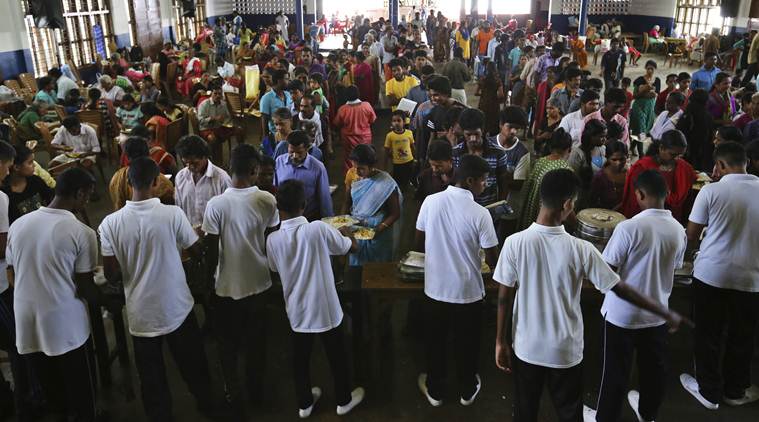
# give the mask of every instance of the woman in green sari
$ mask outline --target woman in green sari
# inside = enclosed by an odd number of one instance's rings
[[[567,159],[571,150],[572,140],[571,136],[563,128],[558,128],[554,132],[547,145],[550,150],[548,155],[537,160],[534,165],[529,177],[522,189],[525,193],[525,197],[519,217],[517,230],[523,230],[529,227],[535,220],[538,214],[540,207],[540,200],[539,195],[540,189],[540,185],[545,174],[556,169],[571,169]]]
[[[401,214],[402,195],[398,186],[393,178],[386,172],[374,167],[377,161],[376,153],[373,146],[366,144],[362,144],[355,147],[348,158],[356,169],[359,179],[353,182],[347,197],[346,208],[350,210],[350,214],[359,221],[362,226],[373,229],[375,234],[372,240],[358,240],[359,250],[349,256],[349,266],[361,266],[367,262],[390,262],[393,258],[394,242],[395,234]]]
[[[643,76],[637,77],[633,83],[634,88],[633,92],[634,100],[630,112],[630,120],[629,125],[631,135],[639,135],[648,133],[651,129],[656,118],[655,109],[655,104],[657,96],[661,89],[661,82],[660,78],[653,76],[658,64],[652,60],[648,60],[645,65],[646,72]],[[639,157],[643,157],[642,142],[635,142]]]

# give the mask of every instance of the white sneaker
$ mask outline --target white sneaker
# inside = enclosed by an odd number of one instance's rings
[[[426,386],[427,374],[422,372],[418,377],[417,383],[419,388],[422,393],[427,399],[430,404],[434,407],[438,407],[443,404],[442,400],[437,400],[433,398],[429,395],[427,385]]]
[[[315,405],[321,396],[322,393],[320,387],[312,387],[311,393],[312,391],[313,400],[312,405],[305,409],[299,409],[299,417],[303,419],[308,418],[311,414]]]
[[[583,422],[596,422],[596,415],[597,411],[585,405],[583,405]]]
[[[738,406],[750,403],[759,400],[759,388],[755,385],[751,385],[744,393],[744,397],[737,399],[731,399],[725,398],[724,401],[727,404],[731,406]]]
[[[342,406],[338,405],[336,411],[337,415],[341,416],[349,413],[349,412],[363,401],[365,394],[365,390],[361,387],[356,387],[351,393],[351,401],[346,405]]]
[[[684,373],[680,375],[680,380],[682,385],[687,392],[688,392],[693,396],[705,407],[710,410],[715,410],[719,409],[719,404],[713,403],[703,397],[699,391],[698,381],[695,378],[688,374]]]
[[[461,396],[460,401],[461,405],[466,406],[472,405],[474,401],[481,389],[481,379],[478,373],[475,375],[477,382],[476,389],[472,396],[467,400],[462,397]]]
[[[639,403],[640,395],[637,390],[630,390],[627,395],[628,401],[637,418],[638,422],[655,422],[653,421],[647,421],[640,416],[639,409]]]

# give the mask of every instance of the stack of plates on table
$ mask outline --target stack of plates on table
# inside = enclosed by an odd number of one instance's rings
[[[692,283],[693,271],[693,262],[684,261],[682,268],[675,270],[674,281],[678,283],[688,285]]]
[[[401,259],[398,265],[398,270],[401,278],[408,279],[423,279],[424,275],[424,270],[425,254],[413,251],[410,251]],[[487,274],[491,273],[490,267],[486,264],[484,259],[485,255],[483,250],[480,250],[481,264],[481,270],[482,274]]]

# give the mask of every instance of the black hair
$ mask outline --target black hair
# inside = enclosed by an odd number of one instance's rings
[[[616,153],[621,153],[627,157],[629,151],[627,145],[620,141],[616,140],[607,144],[605,154],[607,159],[612,157]],[[608,126],[611,127],[611,125]]]
[[[652,67],[655,69],[657,69],[658,65],[657,64],[654,60],[647,60],[645,64],[644,68]]]
[[[631,78],[627,77],[623,77],[621,80],[621,84],[624,85],[628,85],[628,86],[632,84],[632,82]]]
[[[724,161],[729,167],[739,167],[747,165],[747,156],[746,149],[741,143],[730,141],[728,142],[721,143],[715,147],[713,157],[715,162],[719,160]]]
[[[688,144],[684,134],[680,130],[672,129],[674,130],[669,130],[663,133],[660,141],[654,141],[650,146],[646,153],[647,156],[657,156],[661,149],[683,148],[687,148]]]
[[[677,76],[677,82],[682,82],[686,80],[690,80],[691,79],[691,75],[687,72],[680,72]]]
[[[460,116],[464,109],[457,107],[452,107],[445,112],[442,130],[448,130],[454,127],[458,123]]]
[[[490,172],[490,168],[486,160],[478,155],[466,154],[461,158],[459,166],[455,171],[455,183],[461,183],[470,178],[478,179],[485,176]]]
[[[293,130],[287,137],[287,143],[295,147],[304,146],[308,147],[311,141],[308,135],[305,131],[301,130]]]
[[[572,140],[571,135],[562,128],[557,128],[553,133],[551,138],[547,141],[548,148],[550,152],[565,151],[571,148],[572,144]]]
[[[209,146],[204,139],[196,135],[186,135],[180,138],[176,146],[176,153],[182,158],[194,157],[197,158],[206,158],[210,157],[211,153]]]
[[[404,62],[399,58],[395,58],[389,61],[389,65],[390,69],[394,68],[395,67],[401,67],[401,68],[405,67],[404,64]]]
[[[528,117],[525,111],[522,107],[516,106],[505,106],[499,114],[499,123],[502,125],[506,123],[512,126],[523,127],[528,126]]]
[[[305,91],[305,87],[302,81],[298,79],[291,80],[287,87],[287,90],[291,92],[296,90],[299,91],[303,92]]]
[[[359,61],[364,61],[366,58],[363,52],[361,51],[357,51],[353,53],[353,56]]]
[[[128,180],[130,185],[135,189],[147,189],[152,185],[160,173],[157,163],[148,157],[139,157],[132,161],[131,160],[128,170]]]
[[[578,77],[582,77],[582,71],[579,69],[571,68],[567,68],[565,72],[564,80],[567,80]]]
[[[30,157],[34,152],[23,144],[21,145],[17,145],[13,148],[15,148],[15,157],[13,160],[13,165],[20,165]]]
[[[433,66],[428,64],[421,67],[421,74],[424,75],[431,75],[435,73],[435,70]]]
[[[460,127],[464,130],[471,130],[482,129],[484,124],[484,114],[480,110],[472,108],[468,108],[463,110],[459,116],[458,122]]]
[[[624,90],[620,88],[614,87],[610,87],[612,88],[607,89],[604,95],[604,99],[605,103],[626,104],[627,98]]]
[[[580,189],[580,182],[574,172],[569,169],[556,169],[548,172],[543,176],[540,186],[540,195],[541,207],[553,210],[558,210],[563,208],[564,204],[567,200],[576,198]]]
[[[292,118],[292,114],[289,108],[281,107],[276,109],[275,109],[272,115],[272,118],[276,117],[277,118],[285,120],[291,120]]]
[[[753,161],[759,160],[759,139],[754,139],[746,145],[745,149],[748,158]]]
[[[606,124],[607,134],[607,140],[619,140],[624,134],[624,128],[620,124],[615,121],[611,121]]]
[[[355,85],[351,85],[347,87],[346,87],[344,91],[345,99],[348,101],[354,101],[359,99],[360,94],[358,89]]]
[[[740,100],[740,102],[741,104],[746,103],[750,103],[755,92],[745,92],[741,95]]]
[[[99,88],[90,88],[88,91],[88,98],[92,101],[96,101],[100,99],[102,94]]]
[[[434,90],[441,94],[448,96],[451,96],[452,89],[450,81],[447,77],[439,75],[435,75],[428,80],[426,84],[428,89]]]
[[[284,80],[286,76],[287,72],[283,69],[276,69],[271,72],[272,84],[277,84],[280,80]]]
[[[416,50],[413,54],[414,58],[417,58],[422,57],[427,58],[428,56],[426,51],[422,49],[418,49],[420,50]]]
[[[682,106],[685,102],[686,98],[684,94],[678,91],[674,91],[669,93],[667,97],[670,98],[671,96],[678,106]]]
[[[51,83],[52,83],[52,78],[48,76],[42,76],[38,81],[38,89],[43,89],[43,88]]]
[[[260,157],[261,158],[259,166],[262,167],[270,167],[274,168],[276,164],[276,163],[273,157],[269,156],[270,155],[261,154]]]
[[[377,161],[376,152],[373,146],[369,144],[359,144],[352,150],[350,155],[349,160],[353,161],[360,165],[366,165],[371,166],[375,165]]]
[[[675,79],[675,81],[677,81],[678,75],[673,73],[669,74],[667,74],[665,78],[665,81],[669,80],[671,78]]]
[[[709,96],[708,92],[703,89],[699,88],[693,91],[688,98],[688,104],[687,109],[691,109],[697,106],[702,108],[706,106]]]
[[[308,75],[308,70],[303,66],[301,65],[294,67],[293,74],[296,76],[303,74],[305,74],[307,77]]]
[[[151,131],[145,126],[141,124],[137,124],[139,125],[134,126],[130,132],[130,137],[140,137],[145,139],[148,140],[151,138]]]
[[[715,89],[717,84],[721,83],[726,79],[730,78],[731,76],[729,73],[725,72],[718,72],[715,77],[714,82],[712,85],[711,90]]]
[[[314,81],[321,85],[323,83],[324,79],[323,75],[320,73],[316,72],[309,74],[309,78]]]
[[[13,146],[9,143],[0,139],[0,161],[5,162],[13,161],[15,157],[16,152]]]
[[[67,129],[71,129],[80,125],[80,122],[77,116],[68,116],[63,119],[62,123],[63,127]]]
[[[62,76],[62,73],[60,69],[56,67],[53,68],[52,68],[48,71],[48,75],[53,78],[58,78]]]
[[[130,162],[138,158],[143,157],[149,157],[149,147],[145,138],[133,136],[128,138],[123,147],[125,154],[130,161]]]
[[[722,126],[717,129],[717,132],[721,138],[725,141],[732,141],[740,143],[744,142],[743,141],[743,137],[742,133],[739,129],[734,126]]]
[[[398,116],[405,120],[405,119],[407,116],[406,112],[402,110],[398,109],[392,111],[391,116]]]
[[[124,94],[122,98],[122,103],[125,102],[129,102],[133,103],[135,102],[135,98],[130,94]]]
[[[580,104],[584,104],[591,101],[598,100],[600,99],[600,95],[596,92],[592,90],[586,90],[581,93],[580,98]]]
[[[158,97],[156,101],[156,104],[164,106],[169,106],[172,104],[171,103],[169,99],[166,95],[162,95]]]
[[[278,185],[276,196],[277,209],[293,214],[300,212],[305,209],[306,201],[304,183],[296,179],[288,179]]]
[[[429,145],[427,155],[428,160],[441,161],[452,161],[452,147],[447,140],[433,140]]]
[[[87,171],[79,167],[71,167],[59,175],[56,180],[55,195],[64,198],[73,198],[82,190],[88,190],[94,188],[96,182],[93,176]]]
[[[643,191],[647,195],[649,195],[659,199],[665,199],[668,194],[668,187],[664,178],[659,171],[652,169],[648,169],[639,174],[634,183],[634,189]]]
[[[149,75],[145,75],[142,80],[143,82],[147,81],[153,83],[154,83],[153,77]]]
[[[257,148],[249,144],[239,144],[231,152],[229,164],[230,174],[242,177],[246,177],[251,175],[260,164],[261,160],[261,155],[257,149]]]
[[[555,51],[561,54],[563,54],[565,50],[565,46],[564,43],[560,42],[557,42],[553,44],[551,50],[553,52]]]

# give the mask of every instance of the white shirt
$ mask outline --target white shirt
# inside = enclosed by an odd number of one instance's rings
[[[554,368],[568,368],[579,364],[583,357],[583,322],[580,302],[583,279],[589,279],[601,293],[606,293],[618,283],[620,279],[603,260],[601,254],[591,243],[568,234],[562,226],[550,227],[533,223],[529,228],[506,238],[493,277],[499,284],[517,288],[513,311],[512,335],[514,352],[521,360],[531,364]]]
[[[337,294],[329,255],[344,255],[350,250],[352,243],[350,239],[341,235],[336,229],[320,221],[309,222],[303,216],[283,221],[279,230],[272,233],[267,240],[267,255],[269,268],[280,274],[286,306],[286,311],[293,331],[304,333],[315,333],[328,331],[339,326],[343,318],[343,314]]]
[[[683,113],[683,111],[679,110],[673,115],[669,118],[669,112],[665,110],[658,115],[649,133],[654,140],[660,140],[663,133],[667,131],[676,129],[676,125]]]
[[[43,207],[17,219],[9,230],[6,258],[15,273],[14,302],[16,329],[16,345],[20,354],[41,352],[49,356],[58,356],[82,346],[90,335],[89,315],[84,301],[77,297],[77,289],[73,278],[76,273],[88,273],[94,271],[97,264],[97,239],[94,230],[79,222],[70,211]]]
[[[499,40],[495,37],[488,42],[487,51],[487,56],[491,58],[491,59],[494,58],[494,55],[496,47],[500,44]]]
[[[80,124],[80,135],[73,136],[65,127],[61,127],[56,133],[51,144],[68,146],[73,148],[73,152],[78,153],[97,152],[101,151],[100,145],[95,130],[87,124]]]
[[[102,98],[109,100],[112,102],[121,101],[121,100],[125,94],[124,90],[121,87],[114,84],[109,91],[105,91],[101,86],[100,90],[102,94]]]
[[[283,39],[287,42],[289,42],[288,34],[289,20],[287,16],[283,15],[280,15],[275,18],[275,21],[278,26],[280,31],[281,31]]]
[[[60,76],[56,82],[57,92],[57,99],[64,100],[66,96],[70,91],[70,90],[74,89],[78,90],[79,88],[76,82],[64,75]]]
[[[196,183],[191,172],[188,168],[184,168],[179,171],[175,178],[175,189],[174,193],[176,205],[184,211],[193,227],[202,225],[206,206],[209,200],[213,197],[222,194],[231,184],[231,179],[227,173],[222,169],[216,166],[208,159],[207,171],[200,177]]]
[[[574,147],[580,145],[581,141],[581,135],[584,128],[584,117],[581,110],[577,110],[566,115],[562,118],[559,127],[564,129],[568,133],[569,133],[572,139],[572,146]]]
[[[382,59],[382,63],[388,64],[391,60],[395,58],[395,54],[391,52],[386,51],[385,47],[393,48],[398,46],[398,39],[392,34],[389,38],[387,35],[383,35],[380,40],[381,44]]]
[[[451,303],[471,303],[484,299],[485,293],[481,272],[481,259],[479,251],[497,246],[498,241],[490,213],[483,207],[475,202],[471,191],[450,185],[446,190],[429,196],[423,202],[416,223],[416,229],[425,232],[425,276],[425,294],[434,300]]]
[[[8,212],[9,200],[8,196],[4,192],[0,191],[0,234],[8,232],[9,226],[9,217]],[[7,266],[6,259],[0,259],[0,293],[5,292],[9,287],[6,270]]]
[[[171,333],[183,323],[195,304],[187,284],[179,250],[187,249],[197,241],[198,237],[184,214],[179,207],[161,204],[157,198],[137,202],[127,201],[123,208],[105,217],[99,228],[103,257],[114,256],[119,262],[123,279],[130,333],[138,337],[154,337]]]
[[[274,196],[254,186],[245,189],[229,188],[222,194],[211,199],[206,206],[202,230],[206,233],[219,236],[219,262],[216,271],[216,295],[223,297],[230,297],[236,300],[267,290],[272,284],[266,258],[264,233],[267,227],[275,227],[280,223]]]
[[[706,233],[701,243],[700,252],[694,264],[694,276],[701,281],[714,287],[750,292],[759,292],[759,259],[756,254],[759,249],[759,188],[759,177],[745,174],[730,174],[722,177],[719,182],[709,184],[703,187],[696,198],[689,220],[697,224],[706,225]]]
[[[324,141],[322,131],[320,115],[316,110],[311,118],[306,118],[301,111],[298,116],[301,121],[310,121],[314,123],[316,127],[316,132],[314,141],[313,145],[318,148]]]
[[[672,289],[675,269],[682,267],[687,243],[687,238],[683,226],[674,218],[669,210],[657,209],[647,209],[616,226],[603,254],[604,259],[609,265],[617,267],[620,278],[637,291],[652,298],[664,307],[668,307],[668,300]],[[637,329],[658,326],[666,323],[664,319],[640,308],[620,298],[610,290],[605,296],[601,311],[607,321],[619,327],[630,329]]]

